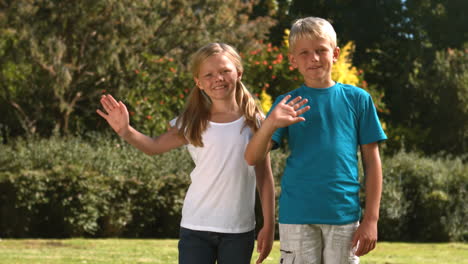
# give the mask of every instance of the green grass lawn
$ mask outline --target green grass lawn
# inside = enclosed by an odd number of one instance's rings
[[[118,239],[77,239],[55,240],[28,240],[4,239],[0,241],[0,264],[69,264],[74,263],[87,264],[109,264],[150,263],[177,264],[177,240],[160,240],[150,239],[146,240]],[[377,248],[368,255],[361,258],[361,264],[453,264],[468,264],[468,243],[389,243],[383,242],[378,244]],[[264,264],[277,264],[279,257],[279,243],[275,242],[274,249]],[[256,260],[257,254],[253,254]]]

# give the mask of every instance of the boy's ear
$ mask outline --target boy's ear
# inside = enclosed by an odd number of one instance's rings
[[[339,57],[340,52],[340,48],[338,47],[336,47],[333,52],[333,63],[337,62],[337,61]]]
[[[288,53],[288,58],[290,63],[293,68],[297,68],[297,63],[295,58],[294,55],[293,55],[290,53]]]

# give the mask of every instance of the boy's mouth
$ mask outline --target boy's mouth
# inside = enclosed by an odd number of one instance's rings
[[[310,66],[312,67],[307,67],[307,70],[317,70],[321,68],[321,66]]]

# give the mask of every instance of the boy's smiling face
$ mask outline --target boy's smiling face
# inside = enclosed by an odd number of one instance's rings
[[[326,88],[332,86],[334,83],[331,77],[332,64],[336,61],[339,55],[339,48],[337,47],[333,48],[329,40],[321,38],[310,39],[302,38],[296,41],[294,49],[289,55],[290,62],[293,67],[298,68],[299,72],[304,76],[305,84],[310,87],[317,88]]]

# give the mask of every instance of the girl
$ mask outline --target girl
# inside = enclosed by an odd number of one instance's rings
[[[254,246],[255,215],[254,210],[256,184],[260,196],[265,224],[258,235],[257,248],[259,255],[256,263],[261,263],[268,255],[271,250],[274,236],[274,186],[269,157],[254,167],[249,166],[244,159],[244,152],[249,140],[258,128],[259,118],[262,114],[255,101],[241,81],[243,70],[240,56],[231,46],[221,43],[211,43],[201,48],[192,57],[192,72],[196,86],[191,91],[185,109],[176,120],[171,121],[171,128],[165,133],[155,138],[151,138],[130,127],[128,111],[121,101],[117,102],[111,95],[104,95],[100,101],[106,113],[96,110],[123,139],[148,155],[160,154],[185,144],[196,166],[191,173],[191,184],[187,192],[182,211],[179,246],[179,264],[203,264],[218,263],[249,264]]]

